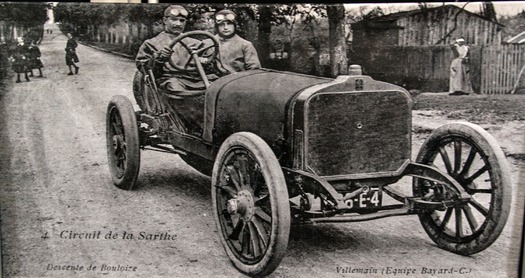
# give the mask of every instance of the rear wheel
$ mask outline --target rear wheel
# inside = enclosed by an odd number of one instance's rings
[[[108,163],[113,181],[116,186],[122,189],[129,190],[133,189],[136,182],[140,166],[140,151],[138,125],[133,107],[130,100],[123,96],[119,95],[113,97],[108,105],[106,119],[106,136]]]
[[[262,276],[270,274],[277,268],[285,254],[287,247],[290,228],[290,209],[287,189],[283,173],[276,157],[268,145],[259,137],[251,133],[241,132],[232,135],[222,144],[213,168],[212,181],[212,198],[215,217],[222,243],[228,256],[237,269],[250,276]]]
[[[417,162],[433,166],[453,177],[471,197],[470,201],[447,208],[443,211],[433,210],[427,210],[419,212],[419,216],[422,226],[433,241],[440,247],[446,250],[463,255],[469,255],[482,251],[488,247],[497,239],[504,227],[509,214],[511,198],[511,190],[510,173],[504,153],[491,135],[480,127],[469,123],[451,123],[443,126],[435,130],[423,145],[417,157]],[[439,184],[415,178],[413,186],[415,196],[423,197],[435,201],[443,200],[443,191]]]

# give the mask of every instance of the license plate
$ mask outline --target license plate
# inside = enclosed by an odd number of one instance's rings
[[[367,191],[355,196],[352,198],[345,201],[346,205],[350,208],[360,209],[363,208],[376,208],[381,207],[382,203],[382,192],[377,188],[371,188],[371,189]]]

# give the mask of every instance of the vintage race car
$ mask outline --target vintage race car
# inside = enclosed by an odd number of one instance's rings
[[[139,172],[141,150],[157,150],[173,152],[199,171],[211,177],[212,204],[221,241],[229,258],[238,270],[250,276],[267,275],[277,268],[286,253],[291,223],[347,222],[369,220],[398,215],[417,214],[424,229],[437,246],[458,254],[469,255],[485,250],[498,238],[506,222],[510,208],[511,190],[510,175],[505,156],[495,139],[479,126],[467,122],[446,124],[433,131],[421,148],[414,161],[411,154],[412,102],[410,94],[404,89],[360,74],[359,67],[354,66],[352,75],[327,78],[263,69],[247,71],[224,76],[209,84],[198,58],[205,49],[189,49],[196,66],[191,70],[197,70],[209,86],[205,91],[190,91],[175,95],[158,89],[152,71],[142,70],[141,79],[144,83],[145,111],[134,111],[131,101],[123,96],[114,96],[107,108],[107,151],[112,178],[117,187],[128,190],[133,189]],[[213,39],[211,34],[197,31],[183,34],[173,41],[173,46],[186,36],[204,36]],[[412,176],[408,188],[399,188],[399,181],[405,176]]]

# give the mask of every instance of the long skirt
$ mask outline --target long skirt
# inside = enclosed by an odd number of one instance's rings
[[[16,59],[12,62],[12,68],[14,72],[19,73],[23,73],[28,71],[29,70],[28,63],[27,59],[18,58],[14,58]]]
[[[40,58],[35,58],[31,59],[30,65],[30,69],[40,69],[44,67],[44,66]]]
[[[450,68],[449,92],[458,92],[473,93],[473,91],[470,77],[468,64],[462,63],[462,58],[457,58],[452,61]]]

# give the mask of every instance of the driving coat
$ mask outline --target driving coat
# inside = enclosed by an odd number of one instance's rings
[[[145,41],[140,47],[135,60],[137,68],[140,70],[152,70],[158,82],[162,82],[168,79],[176,78],[185,88],[183,89],[202,89],[204,86],[200,76],[197,71],[181,71],[172,66],[173,63],[183,68],[187,64],[190,59],[190,53],[180,44],[176,44],[173,49],[173,53],[170,59],[172,61],[163,61],[159,59],[158,52],[165,47],[170,45],[177,36],[173,34],[163,31],[156,36]],[[182,41],[190,48],[194,48],[199,47],[202,42],[198,40],[186,37]]]
[[[219,43],[219,47],[220,51],[219,58],[220,63],[222,63],[223,68],[227,69],[231,73],[238,72],[248,70],[261,68],[261,66],[256,50],[252,44],[252,43],[246,40],[235,34],[235,35],[230,38],[223,38],[217,35],[215,36]]]

